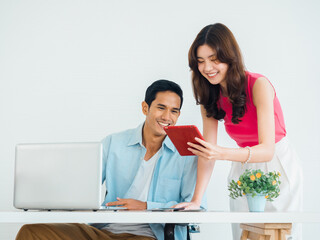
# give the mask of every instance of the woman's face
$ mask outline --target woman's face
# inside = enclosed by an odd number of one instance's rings
[[[205,44],[206,45],[199,46],[197,50],[197,54],[198,68],[200,72],[210,83],[214,85],[218,84],[222,85],[222,87],[226,88],[226,84],[225,80],[228,68],[228,64],[224,63],[222,63],[218,60],[216,55],[216,51],[212,49],[212,48]]]

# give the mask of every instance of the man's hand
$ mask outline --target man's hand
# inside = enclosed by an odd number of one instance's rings
[[[110,202],[105,205],[108,206],[119,206],[127,208],[129,210],[146,210],[147,208],[147,204],[148,203],[133,199],[122,199],[118,197],[117,196],[117,201],[114,202]]]
[[[171,207],[176,208],[184,208],[184,210],[189,210],[200,209],[200,204],[199,204],[195,202],[184,202],[180,203]]]

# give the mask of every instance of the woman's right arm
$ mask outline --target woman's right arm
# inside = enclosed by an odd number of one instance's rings
[[[211,177],[215,162],[214,160],[210,161],[206,160],[202,157],[198,157],[197,172],[197,177],[195,190],[191,202],[186,202],[180,203],[172,207],[184,207],[186,210],[191,209],[196,209],[200,208],[202,199]],[[201,104],[201,112],[203,123],[203,136],[205,140],[213,145],[217,145],[217,134],[218,122],[216,119],[207,117],[205,108]]]
[[[195,190],[193,197],[192,202],[196,203],[195,204],[200,206],[202,198],[210,180],[212,173],[214,167],[215,161],[208,161],[199,156],[198,161],[197,174],[197,178]],[[203,123],[203,136],[205,140],[213,145],[217,145],[217,138],[218,120],[217,120],[213,118],[208,118],[207,115],[205,108],[201,104],[201,112]]]

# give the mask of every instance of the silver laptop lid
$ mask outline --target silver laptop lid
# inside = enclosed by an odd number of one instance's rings
[[[22,209],[65,209],[69,210],[78,209],[99,209],[101,202],[102,155],[102,150],[101,143],[97,142],[95,143],[64,143],[42,144],[18,144],[16,147],[15,170],[14,201],[14,207]]]

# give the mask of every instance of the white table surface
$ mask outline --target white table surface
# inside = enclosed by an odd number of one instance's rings
[[[320,223],[320,212],[265,212],[261,213],[245,212],[218,212],[214,211],[200,212],[159,212],[137,211],[104,211],[100,212],[84,211],[32,211],[30,210],[26,212],[22,211],[0,211],[0,223],[70,223],[74,222],[81,223],[152,223],[293,223],[297,222],[304,223]]]

